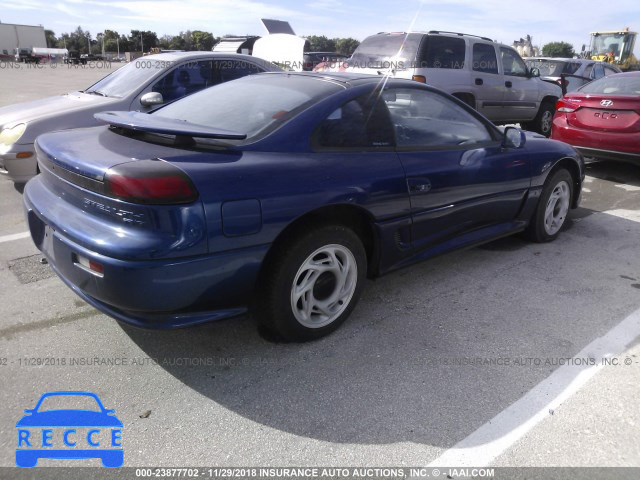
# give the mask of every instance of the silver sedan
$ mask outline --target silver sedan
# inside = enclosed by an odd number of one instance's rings
[[[38,135],[50,131],[99,125],[93,114],[106,110],[131,110],[147,112],[156,107],[202,89],[247,75],[267,71],[280,71],[278,67],[268,62],[252,56],[206,52],[171,52],[142,57],[127,64],[84,90],[0,108],[0,174],[7,176],[17,183],[23,183],[37,174],[37,164],[34,149],[34,142]]]

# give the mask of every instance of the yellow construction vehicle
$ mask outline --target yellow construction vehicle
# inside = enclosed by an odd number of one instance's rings
[[[633,52],[637,35],[637,32],[631,32],[627,26],[624,30],[613,31],[591,32],[590,51],[590,55],[591,59],[616,64],[622,71],[634,70],[638,70],[640,66]]]

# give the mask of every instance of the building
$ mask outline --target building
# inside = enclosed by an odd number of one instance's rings
[[[521,38],[513,42],[513,46],[518,52],[522,57],[534,57],[540,55],[539,48],[532,45],[532,37],[528,34],[525,39]]]
[[[0,55],[15,55],[15,48],[20,48],[47,47],[45,36],[44,27],[40,26],[35,26],[0,23]]]

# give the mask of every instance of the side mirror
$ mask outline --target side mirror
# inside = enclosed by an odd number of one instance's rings
[[[516,149],[523,148],[526,142],[526,137],[525,133],[521,130],[515,127],[506,127],[504,131],[504,136],[502,144],[503,148],[512,148]]]
[[[534,67],[530,69],[529,74],[530,77],[540,77],[540,72],[539,68],[535,67]]]
[[[32,414],[34,411],[34,409],[25,409],[24,412],[28,414]]]
[[[147,107],[152,106],[164,104],[164,100],[162,94],[157,92],[150,92],[145,94],[140,98],[140,102],[143,106]]]

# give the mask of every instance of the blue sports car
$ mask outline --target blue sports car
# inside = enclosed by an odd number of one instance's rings
[[[565,222],[569,209],[577,207],[584,177],[583,158],[573,147],[510,127],[503,131],[457,99],[419,82],[353,74],[267,73],[243,78],[196,93],[151,113],[111,112],[96,115],[106,126],[41,135],[36,143],[40,174],[26,185],[24,199],[31,236],[61,279],[89,304],[120,321],[143,327],[172,328],[253,312],[258,321],[283,339],[297,341],[316,339],[336,329],[355,308],[366,276],[373,277],[442,253],[523,231],[535,242],[555,240]]]

